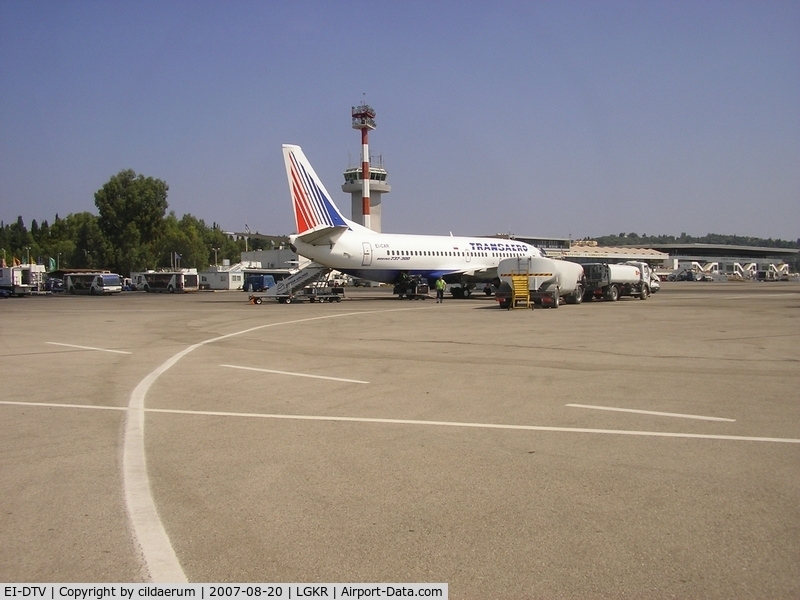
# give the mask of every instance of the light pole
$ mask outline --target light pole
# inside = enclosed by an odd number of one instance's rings
[[[60,252],[58,252],[57,255],[57,270],[60,270]]]
[[[218,257],[217,252],[221,249],[218,247],[214,247],[212,248],[215,254],[215,266],[219,265],[218,264]]]
[[[28,246],[26,246],[27,256],[27,264],[30,265],[30,247]]]

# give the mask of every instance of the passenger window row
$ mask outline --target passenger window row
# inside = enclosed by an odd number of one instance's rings
[[[526,256],[522,253],[500,252],[484,252],[468,251],[464,252],[456,251],[403,251],[387,250],[387,256],[464,256],[487,257],[491,254],[491,256],[497,258],[517,257]]]

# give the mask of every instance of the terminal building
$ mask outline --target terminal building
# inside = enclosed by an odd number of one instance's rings
[[[690,272],[703,278],[723,280],[732,279],[787,279],[789,275],[789,262],[796,260],[800,250],[794,249],[716,244],[651,244],[645,247],[624,246],[614,247],[601,247],[590,241],[572,242],[570,250],[562,255],[563,258],[577,262],[620,262],[630,260],[648,262],[659,274],[666,275]]]
[[[789,263],[796,260],[800,250],[796,249],[716,244],[650,244],[646,246],[624,246],[604,247],[591,240],[572,241],[568,238],[560,238],[520,235],[497,234],[491,237],[518,240],[539,247],[548,257],[564,259],[579,263],[640,261],[649,263],[660,275],[690,271],[696,275],[720,279],[786,279],[789,275]]]
[[[696,273],[746,279],[788,279],[790,270],[789,263],[796,261],[800,249],[694,243],[692,244],[653,244],[649,247],[669,255],[662,268],[675,272],[685,270]]]

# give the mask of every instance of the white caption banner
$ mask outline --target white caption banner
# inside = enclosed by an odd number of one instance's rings
[[[444,583],[253,583],[231,584],[123,584],[119,583],[99,584],[8,584],[2,585],[2,599],[33,600],[106,600],[110,598],[128,600],[135,600],[159,598],[187,598],[200,600],[255,599],[277,599],[286,600],[316,598],[339,599],[388,598],[423,598],[448,599],[448,584]]]

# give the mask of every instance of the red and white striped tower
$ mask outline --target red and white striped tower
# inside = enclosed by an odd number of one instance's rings
[[[352,107],[352,127],[361,131],[362,154],[361,159],[362,197],[362,205],[363,225],[368,228],[371,228],[370,219],[370,172],[369,159],[368,132],[376,127],[375,119],[375,112],[367,103],[363,103],[356,107]]]
[[[391,191],[391,186],[386,183],[387,173],[382,164],[382,159],[376,164],[371,164],[368,143],[368,132],[376,127],[375,118],[375,111],[365,103],[352,108],[352,127],[361,131],[362,145],[361,163],[360,167],[349,167],[344,173],[345,182],[342,186],[342,191],[351,194],[351,210],[352,220],[376,232],[381,232],[381,196]]]

